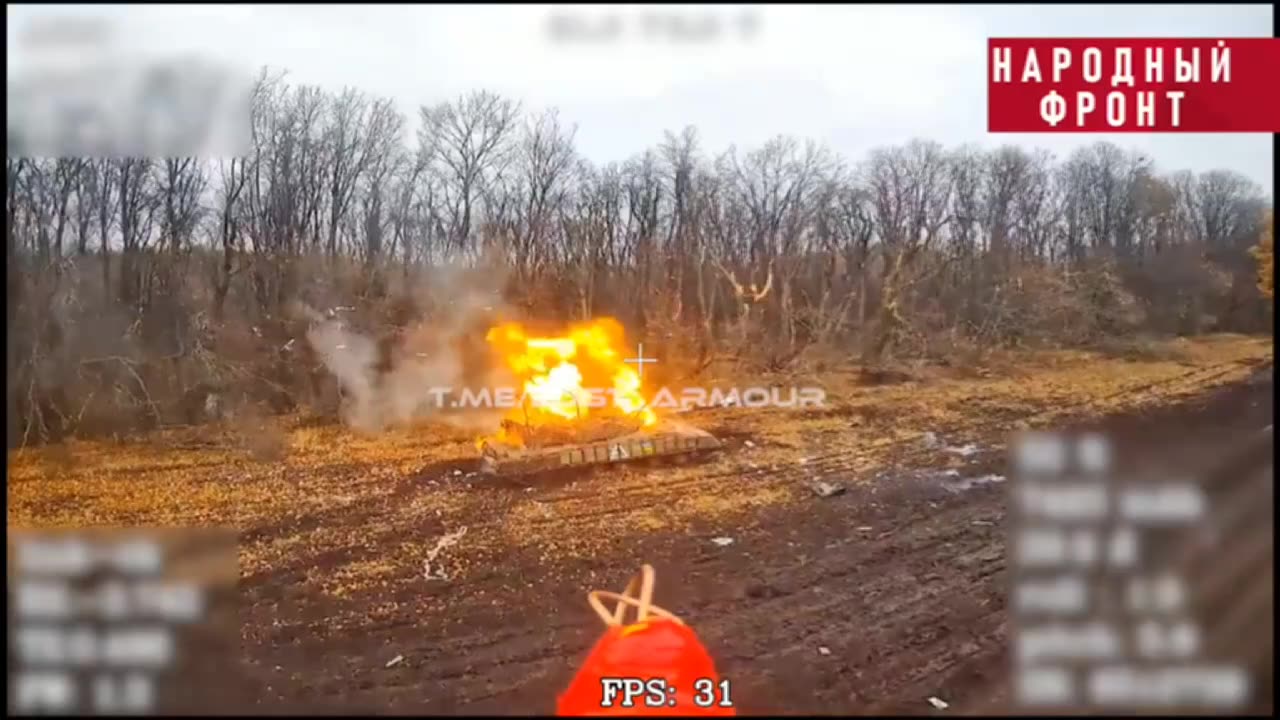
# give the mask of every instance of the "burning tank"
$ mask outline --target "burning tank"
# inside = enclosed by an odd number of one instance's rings
[[[605,318],[571,327],[566,335],[555,337],[530,336],[517,322],[494,327],[486,338],[522,386],[521,404],[509,411],[496,435],[482,438],[477,442],[482,458],[482,471],[493,476],[527,475],[562,468],[670,457],[682,459],[717,451],[722,445],[709,432],[660,416],[646,403],[641,391],[641,373],[623,357],[623,328],[615,320]]]

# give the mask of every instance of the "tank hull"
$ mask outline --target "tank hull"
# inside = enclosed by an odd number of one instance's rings
[[[522,476],[562,469],[630,462],[659,458],[682,458],[702,455],[721,449],[722,445],[716,437],[701,429],[669,421],[660,421],[657,425],[616,437],[584,443],[566,444],[537,449],[526,449],[497,444],[487,444],[482,447],[481,472],[493,476]]]

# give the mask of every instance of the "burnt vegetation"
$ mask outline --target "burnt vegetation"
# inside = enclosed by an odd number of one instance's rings
[[[995,347],[1099,346],[1145,336],[1271,330],[1271,202],[1253,182],[1231,171],[1164,173],[1142,155],[1100,142],[1061,158],[1012,146],[947,148],[925,139],[875,150],[863,158],[842,158],[820,144],[780,136],[754,148],[712,152],[692,128],[666,133],[657,145],[625,162],[594,165],[576,153],[573,128],[554,111],[531,111],[513,100],[482,91],[420,109],[414,124],[389,100],[292,84],[283,74],[264,73],[255,89],[251,153],[236,159],[7,159],[9,447],[55,439],[299,410],[335,414],[342,393],[304,336],[317,317],[336,317],[379,338],[384,356],[410,326],[448,318],[455,266],[500,282],[495,303],[547,324],[614,315],[654,353],[685,359],[692,373],[721,358],[781,371],[819,356],[856,358],[872,373],[889,373],[904,358],[964,364]]]

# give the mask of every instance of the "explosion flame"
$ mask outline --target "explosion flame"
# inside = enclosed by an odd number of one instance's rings
[[[643,427],[651,426],[658,420],[641,393],[640,377],[635,368],[625,362],[619,348],[625,345],[622,325],[612,318],[600,318],[587,323],[572,325],[565,336],[551,337],[531,336],[520,323],[510,322],[494,327],[487,333],[486,340],[522,385],[523,394],[520,405],[507,413],[507,419],[516,424],[528,426],[581,421],[591,414],[620,414],[636,421]],[[519,441],[504,431],[496,439],[505,442]]]

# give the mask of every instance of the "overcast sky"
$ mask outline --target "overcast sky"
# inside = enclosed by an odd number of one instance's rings
[[[68,15],[106,17],[129,48],[155,52],[196,51],[251,69],[264,64],[287,69],[295,80],[335,89],[348,85],[395,98],[406,115],[415,116],[417,106],[451,98],[464,91],[486,87],[522,101],[527,108],[559,107],[563,119],[578,126],[577,147],[595,162],[619,161],[660,141],[664,130],[696,125],[707,150],[718,152],[733,144],[750,148],[779,133],[823,140],[848,159],[860,159],[869,148],[924,136],[949,144],[1018,142],[1064,154],[1076,146],[1104,138],[1151,154],[1162,170],[1229,168],[1245,174],[1273,193],[1273,154],[1269,135],[991,135],[986,132],[986,37],[991,36],[1271,36],[1273,8],[1269,5],[915,6],[413,6],[409,5],[267,6],[7,6],[9,73],[21,70],[24,57],[15,37],[34,19]],[[655,18],[679,19],[693,37],[684,41],[649,31]],[[577,23],[579,30],[568,37],[554,32]]]

